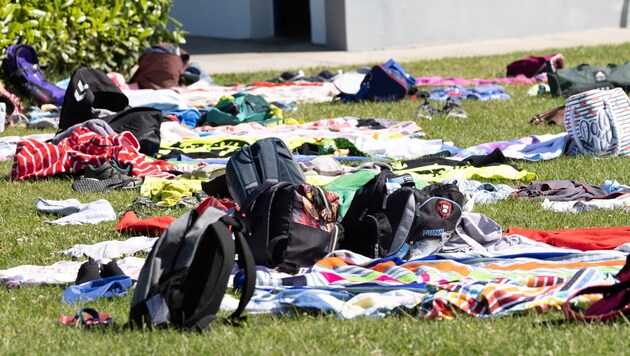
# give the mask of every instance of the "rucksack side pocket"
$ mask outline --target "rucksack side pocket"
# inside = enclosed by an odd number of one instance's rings
[[[293,223],[288,232],[286,249],[283,254],[281,263],[278,264],[279,270],[291,273],[295,273],[301,266],[311,266],[331,252],[336,243],[339,231],[336,225],[332,232],[325,231],[305,225]]]

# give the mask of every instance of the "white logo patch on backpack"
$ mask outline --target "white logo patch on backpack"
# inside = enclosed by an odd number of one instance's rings
[[[81,80],[79,80],[77,85],[78,89],[79,90],[75,90],[74,95],[75,98],[77,102],[79,102],[84,99],[86,92],[89,87],[90,86],[86,83],[87,84],[83,84]]]

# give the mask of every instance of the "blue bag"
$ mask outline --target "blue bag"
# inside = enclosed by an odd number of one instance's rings
[[[394,101],[404,99],[415,85],[416,81],[401,65],[392,59],[390,59],[382,65],[376,65],[367,73],[361,84],[360,89],[357,93],[353,94],[349,93],[343,93],[339,94],[339,99],[344,102],[349,102],[365,100],[376,101]]]
[[[11,82],[21,93],[29,98],[35,99],[39,105],[51,103],[61,107],[66,90],[46,81],[42,72],[39,66],[39,58],[34,48],[27,44],[16,44],[8,47],[6,51],[6,56],[1,63],[5,73]]]

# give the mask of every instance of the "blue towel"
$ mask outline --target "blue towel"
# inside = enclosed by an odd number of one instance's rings
[[[510,96],[505,92],[503,86],[493,85],[489,85],[465,88],[461,86],[455,85],[456,86],[434,88],[431,91],[430,99],[443,102],[447,100],[450,97],[456,100],[476,100],[480,101],[499,100],[509,100]]]
[[[72,285],[67,288],[62,295],[61,302],[67,304],[73,304],[79,302],[88,302],[103,297],[107,298],[120,297],[126,295],[127,291],[132,285],[132,279],[127,276],[112,276],[76,285]]]

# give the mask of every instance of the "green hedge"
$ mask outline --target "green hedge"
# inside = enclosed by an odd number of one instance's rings
[[[9,0],[1,0],[0,17],[2,32],[0,36],[0,48],[4,57],[7,46],[19,43],[29,44],[35,48],[45,75],[57,79],[69,76],[78,66],[89,66],[108,71],[117,71],[126,75],[138,59],[143,50],[153,44],[162,41],[177,43],[184,43],[183,33],[180,29],[181,24],[168,16],[172,0]],[[175,25],[175,30],[169,31],[166,26],[169,20]]]

